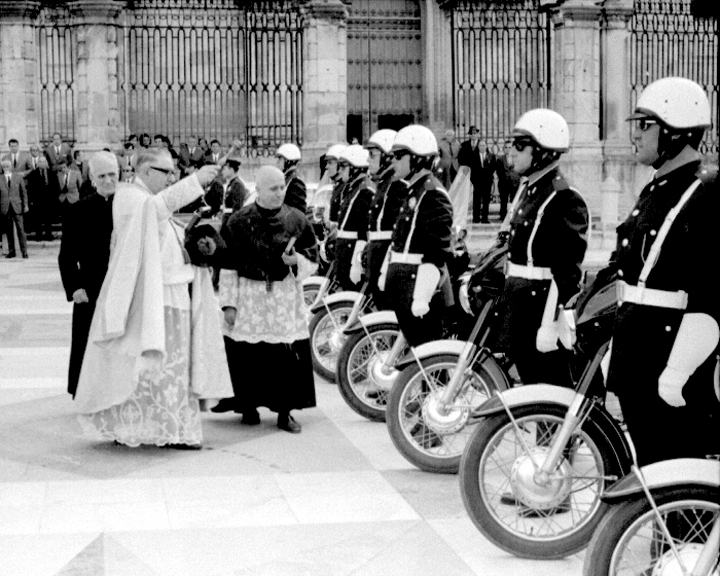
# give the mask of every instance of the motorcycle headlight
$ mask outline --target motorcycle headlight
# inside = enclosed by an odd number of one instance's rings
[[[459,298],[462,309],[470,316],[474,316],[470,303],[468,294],[469,276],[465,278],[464,277],[460,285],[458,295],[459,293]]]

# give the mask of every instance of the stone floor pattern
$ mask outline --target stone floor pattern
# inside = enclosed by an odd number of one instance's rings
[[[366,421],[346,406],[333,385],[317,378],[318,407],[297,414],[304,430],[299,436],[278,431],[271,413],[262,410],[263,425],[243,428],[236,416],[204,414],[205,449],[193,453],[151,448],[132,449],[84,439],[65,391],[72,305],[66,302],[57,270],[58,242],[30,245],[30,260],[0,258],[0,576],[425,576],[576,576],[581,573],[582,557],[546,562],[517,559],[494,547],[475,529],[463,509],[456,476],[433,475],[416,470],[394,450],[384,424]]]

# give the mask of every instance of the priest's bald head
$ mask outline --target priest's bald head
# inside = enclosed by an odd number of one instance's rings
[[[255,178],[257,194],[257,204],[261,207],[267,209],[276,209],[281,207],[284,201],[286,191],[286,187],[284,174],[278,167],[267,165],[259,168]]]
[[[89,161],[89,168],[91,181],[98,193],[107,198],[115,192],[116,185],[119,179],[119,165],[116,156],[109,152],[101,151],[94,154]]]

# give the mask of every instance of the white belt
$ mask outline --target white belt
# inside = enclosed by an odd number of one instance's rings
[[[354,240],[358,238],[358,233],[355,231],[349,231],[339,230],[336,237],[339,239],[343,239]]]
[[[369,231],[368,234],[368,241],[387,240],[392,240],[392,231]]]
[[[688,297],[686,292],[682,291],[675,292],[653,289],[629,285],[622,281],[617,282],[617,295],[619,304],[626,302],[635,304],[682,310],[686,309]]]
[[[390,253],[390,258],[389,262],[392,263],[407,264],[420,265],[423,259],[423,255],[415,253],[400,253],[392,251]]]
[[[515,264],[511,262],[506,262],[505,273],[506,277],[514,277],[535,280],[545,280],[552,279],[552,273],[550,268],[522,265]]]
[[[224,208],[223,211],[224,214],[231,214],[233,211],[233,209],[231,208]]]

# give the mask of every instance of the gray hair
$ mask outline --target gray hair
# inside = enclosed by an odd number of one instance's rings
[[[109,171],[115,171],[115,173],[119,174],[119,164],[117,158],[112,152],[101,151],[94,154],[89,161],[89,168],[91,175],[96,176],[101,173]]]
[[[167,157],[171,158],[171,154],[167,149],[158,147],[149,147],[151,148],[142,149],[137,156],[135,166],[137,172],[144,165],[154,164],[160,157]]]

